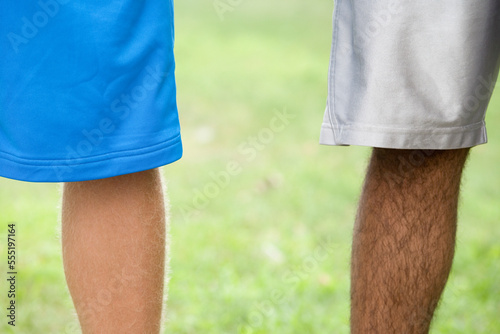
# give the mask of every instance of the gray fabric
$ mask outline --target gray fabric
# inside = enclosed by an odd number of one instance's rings
[[[434,1],[420,1],[398,0],[389,1],[367,0],[337,0],[334,12],[334,27],[331,60],[329,74],[328,100],[319,143],[330,145],[357,145],[390,148],[411,149],[449,149],[469,147],[485,143],[487,139],[484,116],[497,79],[500,62],[500,0]]]

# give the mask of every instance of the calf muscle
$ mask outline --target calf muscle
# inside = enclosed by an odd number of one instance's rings
[[[469,149],[438,151],[417,151],[382,149],[374,149],[367,173],[354,230],[351,275],[351,333],[427,333],[434,313],[447,280],[453,260],[456,231],[458,197],[461,175]]]

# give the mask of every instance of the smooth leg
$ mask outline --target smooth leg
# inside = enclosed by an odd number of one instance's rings
[[[62,240],[64,268],[68,285],[78,316],[83,334],[106,333],[134,333],[155,334],[160,332],[164,294],[164,280],[166,248],[166,225],[164,199],[160,172],[155,169],[147,171],[100,180],[70,183],[64,184],[62,216]]]
[[[374,149],[366,177],[354,230],[351,275],[351,333],[356,334],[376,333],[381,334],[415,334],[428,333],[432,318],[446,284],[453,261],[456,231],[458,196],[462,172],[469,150],[421,151]]]

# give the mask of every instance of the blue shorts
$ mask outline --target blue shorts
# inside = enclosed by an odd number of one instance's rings
[[[33,1],[21,0],[5,2],[0,13],[0,52],[2,60],[0,64],[0,176],[20,180],[36,182],[59,182],[80,181],[104,178],[151,169],[176,161],[182,156],[182,148],[176,100],[173,46],[174,33],[172,0],[47,0]]]

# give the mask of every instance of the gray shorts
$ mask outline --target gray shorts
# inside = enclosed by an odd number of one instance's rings
[[[332,49],[329,73],[328,100],[319,143],[329,145],[355,145],[403,149],[452,149],[470,147],[487,142],[485,113],[497,80],[500,63],[500,0],[438,1],[389,0],[336,0]]]

